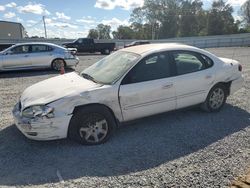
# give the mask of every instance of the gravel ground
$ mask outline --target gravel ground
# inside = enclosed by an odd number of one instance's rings
[[[220,56],[237,59],[242,63],[244,72],[245,80],[244,86],[240,91],[229,97],[227,103],[221,112],[211,114],[203,112],[196,108],[167,113],[135,121],[121,127],[111,139],[103,145],[89,147],[79,145],[67,139],[63,140],[46,142],[39,142],[28,140],[15,128],[11,115],[11,109],[18,100],[19,95],[23,92],[25,88],[37,82],[58,74],[57,72],[46,70],[0,73],[0,174],[0,187],[10,186],[25,187],[151,187],[227,187],[234,178],[245,173],[250,166],[250,56],[250,48],[220,48],[208,50]],[[103,57],[98,54],[81,56],[81,61],[76,70],[80,71]]]

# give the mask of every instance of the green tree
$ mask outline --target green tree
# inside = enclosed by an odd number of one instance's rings
[[[96,29],[97,29],[98,33],[98,38],[101,39],[111,39],[110,34],[111,30],[111,26],[102,24],[99,24]]]
[[[159,1],[151,0],[145,0],[144,2],[144,6],[139,8],[134,9],[131,15],[131,21],[133,21],[141,24],[145,22],[149,25],[151,25],[151,32],[152,38],[166,38],[173,37],[177,36],[178,30],[179,15],[178,12],[180,12],[180,6],[181,0],[157,0]]]
[[[167,1],[163,1],[159,8],[160,12],[159,16],[159,20],[161,24],[160,32],[159,34],[159,38],[170,38],[175,37],[178,35],[179,27],[179,23],[181,16],[181,5],[182,1],[180,0],[165,0]]]
[[[235,22],[234,24],[234,19],[232,15],[233,11],[233,7],[228,4],[226,4],[223,0],[219,0],[213,2],[211,10],[209,12],[208,16],[207,31],[208,35],[212,35],[229,34],[236,33],[238,30],[237,24]]]
[[[246,25],[250,27],[250,0],[246,1],[242,6],[241,9],[244,20],[246,23]]]
[[[134,38],[137,39],[141,40],[142,39],[148,39],[146,40],[152,39],[152,25],[147,23],[143,24],[135,22],[134,22],[130,25],[132,26],[130,26],[134,33]]]
[[[198,31],[198,36],[206,36],[207,34],[207,29],[208,15],[208,11],[203,10],[199,12],[197,16],[198,19],[197,26],[199,33]]]
[[[88,38],[98,39],[98,30],[94,29],[90,29],[88,34]]]
[[[199,35],[206,26],[206,18],[204,12],[204,11],[202,8],[203,3],[199,0],[193,0],[195,1],[188,0],[181,2],[181,6],[180,10],[181,12],[180,16],[181,15],[179,23],[179,36],[185,36],[183,37],[191,36],[195,36]]]
[[[114,39],[119,39],[118,32],[116,31],[112,31],[112,35]]]
[[[113,38],[118,39],[133,39],[134,37],[134,32],[130,27],[126,26],[122,26],[120,25],[117,29],[117,31],[114,31],[112,32]]]

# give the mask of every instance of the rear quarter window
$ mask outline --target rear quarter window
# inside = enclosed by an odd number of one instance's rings
[[[212,59],[202,54],[201,55],[201,56],[204,60],[206,64],[207,68],[214,66],[212,65],[214,64]]]

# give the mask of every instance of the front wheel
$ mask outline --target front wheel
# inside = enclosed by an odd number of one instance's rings
[[[220,110],[224,105],[226,101],[227,97],[226,90],[225,86],[221,84],[217,84],[219,85],[214,86],[210,91],[205,102],[202,105],[202,109],[209,112],[216,112]]]
[[[111,135],[115,128],[115,122],[114,118],[112,114],[106,107],[100,106],[88,106],[78,110],[73,116],[70,122],[69,131],[69,137],[74,140],[84,145],[95,145],[103,143],[107,141]]]

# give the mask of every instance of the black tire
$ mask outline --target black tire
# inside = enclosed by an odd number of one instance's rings
[[[54,60],[53,60],[51,64],[51,68],[56,71],[60,71],[61,70],[61,66],[57,65],[63,63],[64,64],[64,68],[66,68],[66,64],[64,60],[62,59],[56,59]]]
[[[68,132],[68,136],[69,138],[74,140],[81,144],[86,145],[96,145],[101,144],[107,141],[110,137],[114,131],[116,126],[116,122],[114,117],[113,115],[107,107],[100,105],[91,105],[93,106],[89,106],[83,107],[76,111],[71,119]],[[99,140],[96,140],[96,135]],[[105,120],[106,122],[102,121]],[[103,132],[108,131],[105,133]],[[98,123],[99,125],[96,124]]]
[[[217,112],[221,110],[221,109],[224,105],[226,101],[227,97],[227,92],[226,87],[222,84],[217,84],[211,89],[206,99],[206,100],[201,106],[202,109],[207,112]],[[215,96],[217,92],[218,96]],[[217,101],[216,99],[217,97]]]
[[[103,52],[103,54],[108,55],[110,54],[110,49],[104,49]]]

